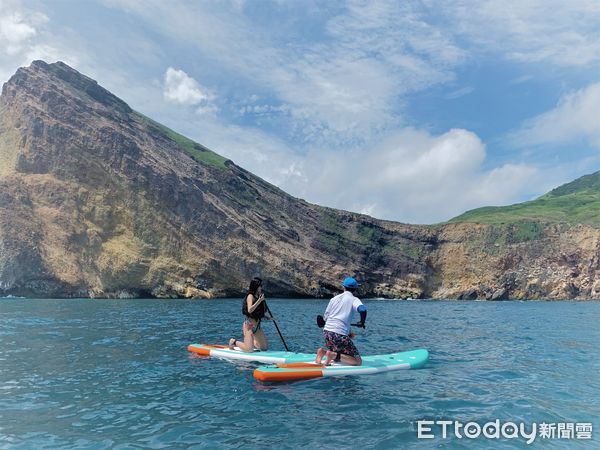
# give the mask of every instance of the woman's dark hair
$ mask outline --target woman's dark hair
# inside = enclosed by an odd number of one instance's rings
[[[251,281],[248,289],[248,293],[251,294],[255,295],[258,288],[262,286],[262,281],[263,280],[258,277],[254,277]]]

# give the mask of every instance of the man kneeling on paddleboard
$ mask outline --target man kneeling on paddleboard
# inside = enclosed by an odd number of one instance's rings
[[[324,365],[328,365],[333,361],[342,362],[349,365],[362,365],[362,360],[352,340],[356,336],[350,329],[350,321],[353,311],[360,313],[361,321],[355,325],[364,328],[367,314],[367,309],[358,298],[354,296],[354,292],[357,290],[359,285],[354,278],[348,277],[343,281],[342,285],[344,289],[343,293],[336,296],[330,300],[323,317],[318,316],[317,321],[319,326],[324,326],[323,335],[325,339],[327,349],[318,348],[315,362],[320,365],[324,357],[326,357]]]

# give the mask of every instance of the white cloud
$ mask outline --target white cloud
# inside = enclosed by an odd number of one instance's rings
[[[20,66],[28,66],[33,60],[40,59],[50,62],[60,60],[75,66],[79,63],[79,58],[75,56],[74,49],[78,47],[77,40],[72,38],[72,33],[65,31],[59,38],[48,31],[50,20],[45,14],[27,7],[17,0],[0,0],[0,49],[4,50],[0,52],[0,83],[8,80]]]
[[[559,67],[567,67],[596,65],[600,64],[600,3],[596,0],[505,0],[501,1],[455,0],[445,2],[429,1],[430,6],[438,11],[452,26],[452,33],[467,39],[467,44],[486,52],[495,51],[510,59],[526,62],[546,63]]]
[[[197,81],[188,75],[182,70],[178,70],[170,67],[165,71],[164,84],[164,97],[169,101],[180,104],[189,105],[198,105],[202,104],[202,108],[206,109],[210,102],[214,97],[207,89],[199,85]]]
[[[343,145],[364,143],[381,132],[398,125],[397,105],[407,93],[453,78],[451,69],[464,58],[464,53],[435,27],[430,25],[413,6],[391,1],[362,3],[351,1],[332,15],[333,7],[311,5],[324,19],[319,31],[324,37],[316,39],[305,33],[302,39],[290,40],[263,28],[264,24],[255,22],[244,10],[226,3],[209,3],[199,7],[175,3],[128,1],[123,2],[108,1],[109,5],[135,15],[152,24],[152,28],[189,44],[201,57],[217,62],[224,71],[271,94],[277,101],[289,107],[290,117],[287,133],[311,145],[319,144]],[[273,6],[273,17],[285,17],[286,3]]]
[[[14,1],[0,0],[0,48],[3,48],[6,55],[12,56],[17,54],[25,48],[26,48],[31,40],[37,33],[36,28],[46,22],[49,19],[43,14],[24,11],[18,2]]]
[[[350,1],[343,12],[330,18],[325,27],[327,39],[319,43],[296,49],[294,61],[282,61],[286,71],[276,71],[277,76],[271,80],[280,97],[291,106],[293,118],[300,122],[297,132],[308,141],[341,145],[363,143],[383,131],[397,126],[402,120],[398,112],[398,104],[406,94],[453,78],[451,69],[464,58],[464,53],[415,11],[411,5],[385,1],[369,3]]]
[[[432,135],[425,131],[408,128],[389,137],[378,145],[367,151],[351,151],[344,153],[320,149],[304,156],[296,166],[300,168],[301,176],[284,180],[279,184],[284,190],[313,202],[347,210],[359,211],[381,218],[416,223],[430,223],[446,220],[467,210],[484,205],[500,205],[514,202],[516,198],[522,197],[541,176],[537,169],[528,165],[509,164],[490,170],[483,169],[486,156],[485,146],[475,134],[466,130],[454,129],[437,136]]]
[[[527,121],[521,130],[512,135],[511,140],[515,146],[526,146],[546,144],[565,144],[581,139],[585,140],[592,146],[600,149],[600,82],[589,85],[585,88],[566,95],[561,98],[555,108]]]
[[[41,43],[33,45],[24,53],[24,59],[27,63],[36,60],[43,60],[50,63],[58,61],[61,61],[75,68],[79,67],[81,60],[79,56],[75,53],[67,52],[64,49],[58,48],[54,45]]]
[[[0,0],[0,84],[7,80],[15,72],[17,68],[29,62],[25,60],[24,54],[31,50],[34,45],[35,38],[38,34],[38,27],[43,25],[48,20],[45,15],[25,9],[18,0]]]
[[[255,105],[247,104],[239,109],[239,114],[244,115],[267,116],[283,114],[289,114],[289,107],[286,105],[281,105],[261,104]]]
[[[18,52],[25,41],[35,35],[35,28],[23,22],[23,18],[15,14],[3,17],[0,17],[0,43],[8,54],[12,55]]]

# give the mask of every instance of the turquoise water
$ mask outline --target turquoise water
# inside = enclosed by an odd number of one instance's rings
[[[365,301],[369,311],[366,331],[360,330],[356,344],[363,354],[392,352],[424,347],[430,350],[430,363],[423,369],[368,376],[318,380],[263,386],[252,378],[253,364],[207,359],[187,354],[186,345],[195,342],[222,343],[241,332],[240,300],[188,301],[176,300],[56,300],[0,299],[0,448],[118,448],[429,448],[433,446],[452,448],[527,448],[524,438],[496,441],[449,438],[423,441],[416,438],[417,419],[475,421],[481,424],[495,420],[531,423],[593,422],[593,440],[537,440],[532,447],[569,448],[600,448],[600,302],[507,302]],[[310,351],[322,342],[314,317],[325,309],[326,301],[269,299],[269,303],[289,346],[298,351]],[[283,349],[272,323],[263,325],[274,349]]]

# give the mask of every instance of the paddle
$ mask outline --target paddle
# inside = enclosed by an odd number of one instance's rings
[[[271,317],[270,318],[273,322],[280,337],[285,348],[288,352],[290,351],[279,328],[275,319],[271,311],[266,302],[264,300],[266,312],[268,312]]]

